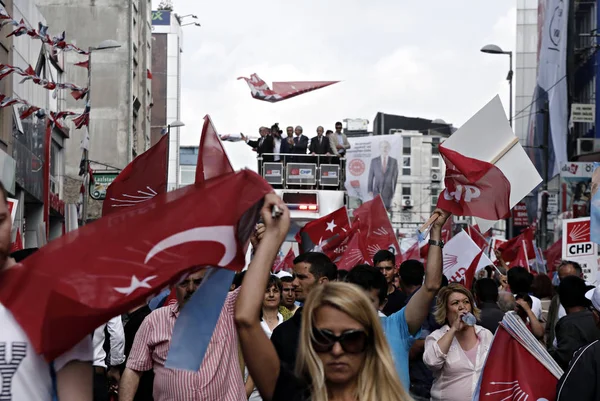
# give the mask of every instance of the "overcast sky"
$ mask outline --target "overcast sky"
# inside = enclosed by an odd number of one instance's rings
[[[365,118],[372,122],[378,111],[413,117],[440,118],[458,127],[498,93],[508,110],[508,86],[505,80],[508,69],[508,57],[484,54],[478,49],[491,42],[507,50],[515,50],[516,2],[503,0],[375,0],[310,0],[294,1],[270,0],[206,2],[195,0],[173,0],[175,12],[181,15],[196,14],[202,27],[184,26],[182,64],[182,120],[186,125],[182,130],[181,145],[198,145],[204,114],[210,114],[220,134],[244,132],[254,136],[259,126],[279,122],[280,126],[302,125],[307,136],[313,136],[318,124],[332,129],[335,121],[347,118]],[[253,99],[245,82],[235,78],[256,73],[270,85],[272,81],[341,80],[338,84],[274,104]],[[226,147],[235,168],[255,165],[255,155],[246,144],[229,142]],[[160,1],[152,0],[155,8]]]

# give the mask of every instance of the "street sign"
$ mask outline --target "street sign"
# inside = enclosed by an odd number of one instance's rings
[[[595,284],[598,280],[598,251],[597,244],[591,242],[590,233],[590,217],[585,218],[571,219],[563,219],[563,246],[562,253],[563,259],[579,263],[582,267],[585,279],[587,281]]]
[[[595,104],[579,104],[573,103],[571,109],[571,122],[576,123],[595,123]]]
[[[114,180],[118,174],[117,172],[109,173],[103,173],[95,172],[93,176],[94,178],[94,182],[90,184],[90,190],[89,188],[90,197],[95,200],[104,200],[106,195],[106,191],[108,187]]]

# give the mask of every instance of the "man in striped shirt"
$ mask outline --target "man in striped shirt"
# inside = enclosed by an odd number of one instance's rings
[[[173,329],[180,310],[191,297],[201,283],[206,270],[201,270],[190,275],[176,287],[178,303],[157,309],[147,316],[136,335],[119,388],[119,401],[133,401],[142,372],[153,369],[155,375],[153,390],[154,401],[173,401],[177,400],[200,401],[238,401],[247,400],[239,365],[237,335],[233,319],[234,309],[239,289],[228,294],[199,372],[169,369],[164,366],[170,346]]]

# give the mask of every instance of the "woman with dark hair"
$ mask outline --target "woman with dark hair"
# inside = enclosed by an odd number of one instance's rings
[[[474,389],[480,376],[493,336],[490,331],[478,325],[470,325],[463,320],[464,315],[471,314],[479,319],[480,311],[475,305],[475,301],[471,292],[461,285],[456,283],[451,283],[446,287],[442,288],[437,295],[435,312],[434,316],[438,324],[444,326],[435,331],[426,338],[423,360],[433,373],[434,379],[431,394],[431,401],[467,401],[472,399]]]

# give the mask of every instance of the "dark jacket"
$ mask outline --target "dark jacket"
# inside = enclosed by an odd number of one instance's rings
[[[321,143],[319,143],[319,138],[318,136],[311,139],[310,143],[309,152],[314,153],[318,155],[324,155],[328,153],[332,153],[330,145],[330,142],[328,138],[324,136],[321,137]]]
[[[271,340],[282,363],[284,363],[289,368],[293,370],[295,367],[296,358],[298,349],[301,326],[302,314],[302,308],[299,308],[295,313],[293,317],[276,327],[271,336]]]
[[[295,136],[293,140],[294,144],[292,148],[292,153],[297,154],[306,154],[309,143],[309,139],[305,135],[301,135],[299,136]],[[299,160],[299,162],[303,161],[304,160]]]
[[[480,320],[480,325],[493,333],[495,333],[500,321],[504,318],[504,312],[500,309],[496,303],[492,302],[483,302],[480,307],[481,311]]]
[[[257,154],[260,155],[267,153],[274,153],[274,140],[271,134],[264,137],[262,137],[255,141],[251,140],[248,141],[247,144],[256,150]],[[272,156],[265,157],[265,161],[272,161]]]
[[[581,401],[600,401],[600,341],[596,341],[579,349],[574,355],[569,368],[562,377],[557,386],[557,401],[570,401],[574,400]]]
[[[574,353],[580,348],[595,341],[600,339],[600,331],[595,324],[592,312],[586,309],[579,312],[569,314],[559,320],[556,326],[556,333],[557,345],[556,349],[551,350],[550,353],[563,370],[567,370],[569,362],[572,358]]]

